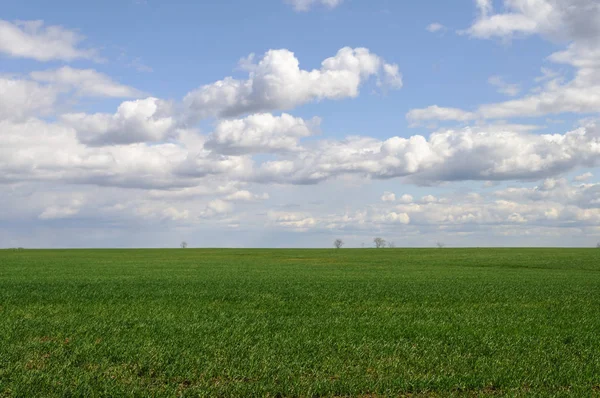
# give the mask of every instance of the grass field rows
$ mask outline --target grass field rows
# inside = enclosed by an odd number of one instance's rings
[[[226,397],[277,396],[600,396],[600,250],[591,249],[437,249],[243,250],[42,250],[0,251],[0,397],[59,396],[222,396]]]

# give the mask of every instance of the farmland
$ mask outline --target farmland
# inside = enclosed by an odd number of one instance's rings
[[[275,250],[158,249],[154,250],[0,250],[0,397],[67,396],[477,396],[600,396],[600,249],[405,249]]]

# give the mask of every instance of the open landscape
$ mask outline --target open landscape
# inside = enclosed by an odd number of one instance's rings
[[[270,397],[361,396],[600,396],[600,249],[448,249],[438,249],[244,250],[240,249],[106,250],[0,250],[0,397],[57,396],[185,396]]]

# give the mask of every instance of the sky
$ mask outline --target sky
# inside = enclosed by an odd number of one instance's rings
[[[347,247],[372,247],[375,236],[401,247],[434,247],[439,241],[450,247],[570,246],[594,247],[600,238],[600,3],[596,0],[475,0],[402,2],[390,0],[265,0],[259,1],[107,0],[99,2],[24,0],[3,0],[0,17],[0,248],[177,247],[184,240],[192,247],[333,247],[333,240],[342,239]]]

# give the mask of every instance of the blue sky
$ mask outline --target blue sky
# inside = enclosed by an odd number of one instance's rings
[[[383,0],[291,0],[198,2],[146,0],[88,2],[4,1],[0,18],[0,131],[6,144],[0,151],[0,206],[11,211],[0,214],[0,247],[171,247],[186,239],[191,246],[284,247],[329,247],[338,236],[349,246],[371,245],[373,237],[380,235],[399,246],[431,246],[441,240],[452,246],[590,246],[600,239],[600,186],[596,177],[600,151],[598,117],[600,102],[600,6],[594,0],[424,1],[411,3]]]

